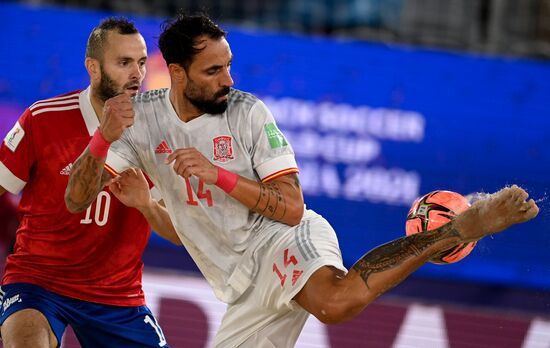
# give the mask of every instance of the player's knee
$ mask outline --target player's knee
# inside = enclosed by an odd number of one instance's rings
[[[346,308],[337,305],[333,303],[328,303],[324,305],[320,309],[316,316],[322,323],[327,324],[339,324],[351,318],[351,317]]]
[[[303,289],[298,294],[295,299],[301,306],[322,322],[326,324],[339,324],[352,318],[362,311],[372,300],[369,292],[365,292],[363,282],[358,288],[356,279],[347,277],[344,272],[338,270],[332,267],[323,267],[316,271],[310,278]]]
[[[57,347],[57,340],[50,327],[45,317],[38,311],[31,309],[26,309],[17,312],[11,315],[6,319],[1,328],[2,339],[4,348],[35,347],[40,348]]]
[[[324,324],[339,324],[351,319],[357,315],[360,311],[364,309],[367,304],[354,297],[350,297],[349,294],[345,294],[335,292],[326,295],[325,300],[319,303],[318,309],[314,315]]]

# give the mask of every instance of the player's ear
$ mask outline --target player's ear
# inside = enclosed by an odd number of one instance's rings
[[[85,60],[85,64],[86,70],[87,70],[91,80],[99,80],[101,77],[101,73],[100,64],[98,60],[93,58],[88,57],[87,56]]]
[[[169,73],[171,77],[171,78],[174,82],[183,83],[185,84],[187,81],[187,73],[184,68],[180,65],[178,64],[172,63],[168,65]]]

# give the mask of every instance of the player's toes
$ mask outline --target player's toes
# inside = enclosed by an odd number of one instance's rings
[[[526,221],[532,219],[537,216],[539,212],[539,208],[536,204],[533,199],[530,199],[529,201],[525,203],[527,206],[527,208],[525,212]]]
[[[513,191],[513,195],[514,197],[516,202],[521,203],[525,202],[529,196],[527,192],[524,190],[518,187]]]
[[[503,189],[503,196],[507,197],[508,199],[517,195],[519,191],[523,190],[514,184],[512,187],[508,187]]]

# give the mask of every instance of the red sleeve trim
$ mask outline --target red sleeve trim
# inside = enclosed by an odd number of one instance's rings
[[[288,168],[283,170],[282,170],[272,174],[264,178],[262,181],[264,183],[271,181],[277,178],[288,174],[296,173],[300,172],[298,168]]]
[[[104,169],[113,177],[115,177],[119,175],[119,173],[114,169],[106,163],[104,165]]]
[[[115,177],[119,175],[119,173],[114,169],[106,163],[104,165],[104,169],[113,177]],[[148,184],[149,189],[152,189],[154,186],[154,184],[147,175],[147,174],[144,173],[145,178]]]

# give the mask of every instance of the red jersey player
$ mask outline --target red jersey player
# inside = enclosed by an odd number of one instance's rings
[[[18,223],[16,216],[16,202],[8,195],[1,195],[0,198],[0,258],[2,258],[0,261],[2,272],[4,268],[4,260],[6,256],[12,252],[15,239],[15,233]]]
[[[159,225],[152,216],[162,216],[164,209],[157,204],[137,209],[124,206],[132,196],[115,196],[106,186],[84,213],[75,215],[67,212],[63,198],[72,164],[87,146],[92,135],[101,123],[104,101],[120,93],[137,94],[144,76],[147,54],[144,40],[132,23],[122,18],[108,18],[93,30],[87,43],[85,64],[91,79],[90,87],[35,103],[26,109],[2,143],[0,149],[0,195],[7,191],[15,194],[22,192],[18,213],[21,218],[13,254],[8,257],[0,293],[3,301],[0,320],[2,337],[6,346],[56,347],[60,345],[63,333],[67,325],[71,325],[83,347],[113,346],[166,347],[166,341],[151,311],[146,307],[141,282],[143,264],[141,257],[150,235],[150,227],[144,215],[149,218],[155,230],[174,242],[179,242],[171,225]]]

